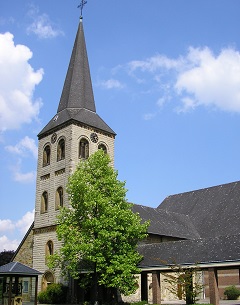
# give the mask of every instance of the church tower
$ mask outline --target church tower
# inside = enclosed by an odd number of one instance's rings
[[[73,173],[79,161],[87,159],[87,157],[99,149],[103,149],[108,154],[114,163],[114,145],[115,133],[99,116],[96,111],[89,66],[84,35],[82,19],[81,17],[76,37],[57,112],[54,116],[38,135],[39,142],[38,149],[38,160],[35,209],[33,253],[33,268],[44,273],[39,283],[40,289],[44,289],[48,283],[59,281],[59,275],[53,273],[47,268],[46,261],[47,256],[59,249],[60,244],[56,236],[56,217],[61,206],[68,207],[68,196],[66,193],[66,186],[69,176]]]

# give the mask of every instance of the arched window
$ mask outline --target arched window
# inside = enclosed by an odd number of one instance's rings
[[[107,153],[107,147],[103,144],[99,144],[98,149],[101,149],[105,152],[103,153]]]
[[[49,285],[53,283],[54,283],[55,279],[54,281],[54,274],[53,276],[52,272],[48,271],[43,275],[42,280],[42,290],[44,291],[47,287]]]
[[[65,141],[63,138],[59,140],[57,148],[57,161],[59,161],[63,159],[65,159]]]
[[[57,210],[58,209],[60,208],[58,207],[63,207],[63,188],[61,187],[59,187],[56,192],[55,205]]]
[[[45,254],[46,258],[51,255],[53,255],[53,243],[50,239],[46,244],[45,250]]]
[[[43,213],[47,212],[48,208],[48,193],[46,191],[42,194],[41,201],[41,213]]]
[[[79,146],[79,158],[83,159],[87,159],[89,156],[89,142],[84,138],[83,137],[80,141]]]
[[[43,166],[46,166],[50,164],[50,154],[51,152],[50,145],[46,145],[43,152]]]

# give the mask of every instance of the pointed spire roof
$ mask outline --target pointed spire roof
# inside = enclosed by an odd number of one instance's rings
[[[91,78],[85,40],[82,19],[81,17],[71,57],[60,100],[56,115],[53,118],[43,129],[39,134],[39,138],[43,137],[54,130],[67,123],[81,123],[101,130],[110,134],[115,135],[115,133],[97,114],[95,104]]]
[[[82,18],[80,21],[70,61],[63,89],[57,113],[67,108],[82,108],[87,109],[91,111],[96,112],[96,110],[93,92],[89,66],[87,53],[84,34],[83,27]]]

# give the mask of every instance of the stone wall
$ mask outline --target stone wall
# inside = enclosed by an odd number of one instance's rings
[[[14,258],[15,263],[16,261],[28,266],[32,268],[33,266],[33,230],[30,230],[23,240],[21,245],[18,250],[15,257]]]

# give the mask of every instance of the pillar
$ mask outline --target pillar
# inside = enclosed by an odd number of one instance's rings
[[[161,293],[160,276],[160,272],[158,271],[153,271],[152,274],[152,292],[153,300],[153,304],[161,304]]]
[[[37,301],[38,289],[38,276],[36,276],[35,279],[35,294],[34,305],[37,305],[38,299]]]
[[[141,301],[146,301],[148,304],[148,276],[146,272],[142,272],[141,275]]]
[[[11,303],[12,299],[12,276],[10,276],[9,286],[8,299],[8,305],[11,305],[12,301]]]
[[[215,268],[208,268],[209,282],[209,288],[210,304],[219,305],[219,295],[218,284],[217,269]]]

